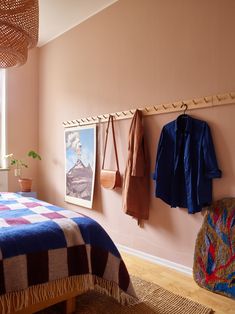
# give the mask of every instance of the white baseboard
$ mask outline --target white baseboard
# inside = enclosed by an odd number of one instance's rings
[[[133,255],[138,257],[156,264],[159,264],[173,269],[188,275],[192,276],[192,268],[176,263],[173,262],[156,256],[148,254],[138,250],[134,249],[118,244],[116,244],[117,248],[122,252],[129,253],[127,254]]]

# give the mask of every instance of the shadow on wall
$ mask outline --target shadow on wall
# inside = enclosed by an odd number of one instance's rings
[[[235,194],[235,180],[234,182],[235,174],[235,168],[231,166],[233,165],[233,161],[232,157],[235,153],[235,148],[233,154],[231,154],[231,144],[234,141],[233,136],[230,131],[231,126],[228,124],[227,126],[223,124],[216,123],[212,121],[208,121],[210,126],[215,148],[217,157],[218,165],[222,172],[222,178],[213,180],[213,200],[217,200],[221,198],[228,197],[233,197]],[[225,136],[224,137],[225,132],[221,129],[228,128],[228,135],[231,136],[231,139]],[[222,107],[217,109],[217,110],[222,109]]]
[[[103,214],[103,203],[101,187],[100,182],[100,177],[101,159],[101,154],[99,142],[99,129],[97,126],[97,142],[96,161],[96,169],[95,178],[94,193],[93,206],[92,206],[94,210],[101,214]]]

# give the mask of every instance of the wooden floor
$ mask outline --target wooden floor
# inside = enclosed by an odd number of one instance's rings
[[[122,252],[122,256],[130,273],[131,274],[139,277],[145,280],[153,282],[168,290],[191,299],[207,306],[213,309],[216,314],[235,314],[235,300],[225,297],[219,295],[208,291],[199,287],[194,281],[192,277],[185,275],[180,272],[174,270],[163,266],[157,265],[131,255]]]

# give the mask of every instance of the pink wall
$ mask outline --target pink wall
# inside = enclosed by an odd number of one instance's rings
[[[30,149],[38,150],[38,49],[34,49],[29,52],[29,56],[26,64],[17,68],[11,68],[7,70],[7,147],[8,145],[7,152],[12,153],[19,158],[24,158]],[[33,178],[33,189],[37,191],[37,172],[38,166],[36,161],[26,157],[25,160],[29,165],[28,169],[23,170],[22,177]],[[13,171],[9,171],[9,191],[19,191],[18,183]]]
[[[152,183],[151,192],[150,218],[142,229],[137,226],[136,221],[121,211],[121,192],[102,190],[99,184],[99,173],[100,165],[98,160],[94,205],[92,210],[72,205],[64,202],[64,164],[63,121],[142,106],[196,97],[235,90],[235,71],[234,62],[235,48],[234,21],[235,4],[234,0],[216,1],[204,0],[197,1],[191,0],[164,1],[154,0],[121,0],[40,49],[39,66],[39,147],[44,160],[40,164],[40,182],[39,189],[41,198],[64,207],[79,211],[94,218],[101,223],[115,242],[188,266],[192,266],[195,238],[202,222],[202,214],[188,215],[185,209],[171,208],[160,200],[155,198]],[[219,164],[223,172],[223,178],[214,182],[214,198],[235,194],[235,146],[233,142],[235,106],[231,105],[218,108],[196,110],[191,113],[194,117],[206,120],[211,127]],[[178,113],[146,117],[145,124],[151,158],[151,169],[154,169],[156,147],[162,126],[177,117]],[[127,154],[127,141],[130,119],[116,123],[117,142],[122,172],[124,171]],[[99,139],[103,134],[103,127],[100,128]]]

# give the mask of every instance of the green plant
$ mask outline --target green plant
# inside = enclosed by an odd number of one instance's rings
[[[28,168],[28,164],[23,160],[25,159],[19,159],[15,157],[13,153],[9,154],[4,157],[7,158],[10,160],[10,166],[12,166],[15,170],[15,176],[21,177],[21,170],[24,168]],[[36,152],[32,150],[30,150],[27,154],[28,157],[33,157],[31,158],[41,160],[41,156]]]

